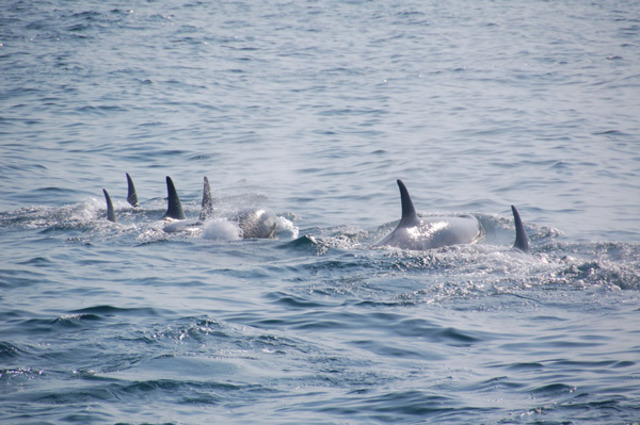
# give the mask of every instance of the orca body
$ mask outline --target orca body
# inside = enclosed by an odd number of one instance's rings
[[[460,244],[472,244],[481,240],[485,233],[478,219],[471,215],[444,216],[418,217],[409,193],[403,182],[398,179],[397,183],[400,189],[402,210],[402,217],[396,229],[375,245],[380,246],[389,246],[414,250],[425,250]],[[521,220],[516,208],[512,206],[516,228],[516,240],[513,247],[524,252],[528,252],[528,240]]]
[[[236,222],[241,230],[243,239],[258,238],[268,238],[272,237],[277,226],[277,217],[271,212],[261,209],[247,209],[239,212],[233,216],[232,221]],[[203,187],[203,195],[201,205],[201,211],[199,217],[199,224],[203,223],[209,218],[213,216],[213,201],[209,181],[205,175]]]
[[[427,217],[420,219],[420,222],[412,226],[399,226],[390,234],[380,241],[377,245],[382,246],[390,246],[404,249],[419,250],[426,250],[445,246],[474,243],[480,240],[484,234],[483,230],[478,221],[475,217],[468,215],[455,216]]]
[[[247,209],[240,212],[233,217],[242,231],[242,236],[245,239],[260,238],[269,238],[273,236],[277,226],[277,216],[271,212],[261,209]]]

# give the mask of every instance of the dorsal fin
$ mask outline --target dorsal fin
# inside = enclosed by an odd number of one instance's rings
[[[134,184],[132,179],[128,173],[126,173],[127,180],[128,186],[128,192],[127,201],[129,202],[131,206],[136,207],[138,206],[138,200],[137,195]]]
[[[168,207],[166,212],[163,218],[172,218],[181,220],[186,219],[178,194],[174,185],[170,177],[167,175],[166,179],[168,195]]]
[[[105,198],[107,206],[107,220],[111,221],[112,222],[117,222],[113,205],[112,201],[106,189],[103,189],[103,191]]]
[[[414,206],[408,191],[406,187],[402,181],[398,178],[397,183],[399,187],[401,196],[402,213],[402,217],[398,227],[411,227],[417,225],[419,222]]]
[[[513,248],[517,249],[523,252],[529,252],[529,247],[528,238],[521,219],[516,207],[512,205],[511,207],[514,218],[515,227],[516,231],[516,238],[514,243]]]
[[[210,186],[208,178],[205,175],[204,180],[203,191],[201,212],[200,213],[199,219],[202,223],[213,214],[213,204]]]

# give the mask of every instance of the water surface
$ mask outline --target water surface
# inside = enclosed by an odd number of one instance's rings
[[[632,424],[640,419],[640,245],[640,154],[640,21],[635,3],[414,1],[268,2],[39,2],[11,0],[0,13],[0,300],[0,409],[5,423],[267,423]],[[486,233],[483,243],[421,252],[373,247],[400,219],[397,179],[402,177],[422,214],[467,213],[477,217]],[[203,175],[212,180],[216,217],[190,232],[167,232],[163,220],[166,175],[173,177],[190,221],[198,217]],[[265,208],[280,216],[276,239],[242,240],[230,216],[245,208]],[[529,256],[510,249],[514,236],[511,204],[519,208],[533,247]],[[126,203],[126,171],[134,177],[141,205],[135,210]],[[110,191],[119,223],[107,222],[102,187]]]

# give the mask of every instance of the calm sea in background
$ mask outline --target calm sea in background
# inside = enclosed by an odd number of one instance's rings
[[[231,1],[8,1],[0,9],[0,423],[343,424],[397,423],[500,424],[639,424],[640,416],[640,6],[634,1]],[[401,217],[396,178],[406,182],[418,210],[424,213],[468,213],[477,216],[486,231],[484,243],[421,252],[373,247]],[[189,219],[198,217],[203,176],[210,178],[215,201],[215,217],[187,232],[168,232],[161,218],[166,207],[165,175],[173,177]],[[246,207],[262,207],[280,216],[275,239],[242,239],[230,215]],[[514,235],[510,204],[518,206],[532,244],[530,255],[511,251]],[[136,210],[127,204],[125,171],[133,176],[141,204]],[[103,188],[114,198],[118,223],[107,222]]]

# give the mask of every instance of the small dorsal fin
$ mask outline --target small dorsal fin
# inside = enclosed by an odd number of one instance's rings
[[[103,191],[105,198],[107,206],[107,220],[108,220],[112,222],[117,222],[113,205],[112,201],[106,189],[103,189]]]
[[[199,221],[203,222],[210,217],[213,213],[213,204],[210,186],[208,178],[205,175],[204,179],[201,212],[200,211]]]
[[[513,248],[517,249],[523,252],[529,252],[529,247],[528,238],[521,219],[516,207],[512,205],[511,207],[514,218],[515,227],[516,231],[516,238],[514,243]]]
[[[411,227],[417,225],[419,222],[414,206],[408,191],[406,187],[402,181],[398,178],[397,183],[399,187],[401,196],[402,213],[402,217],[398,227]]]
[[[127,200],[131,206],[136,207],[138,206],[138,200],[137,195],[134,184],[132,179],[128,173],[126,173],[127,180],[128,186],[128,193]]]
[[[166,212],[163,218],[172,218],[181,220],[186,219],[178,194],[174,185],[170,177],[167,175],[166,179],[168,195],[168,207]]]

